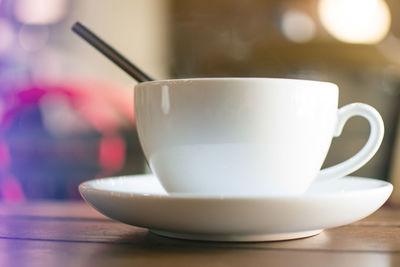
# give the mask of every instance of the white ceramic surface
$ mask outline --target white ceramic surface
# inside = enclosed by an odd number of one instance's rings
[[[338,87],[331,83],[301,80],[257,78],[216,78],[157,81],[141,83],[135,87],[135,117],[140,141],[150,167],[168,192],[244,195],[252,194],[261,195],[290,195],[304,193],[316,177],[331,178],[343,177],[361,167],[374,155],[380,144],[383,136],[383,123],[378,111],[364,104],[351,104],[337,110],[338,96]],[[327,154],[332,138],[340,134],[342,127],[349,118],[356,115],[363,116],[370,122],[371,128],[370,138],[364,148],[351,159],[320,172],[321,166]]]
[[[151,175],[138,175],[94,180],[88,181],[80,185],[79,189],[84,199],[96,209],[110,218],[132,225],[149,228],[152,232],[171,237],[199,240],[226,241],[261,241],[291,239],[309,236],[317,234],[324,229],[343,225],[357,221],[369,215],[378,209],[388,198],[392,191],[392,184],[374,179],[350,177],[322,182],[312,185],[305,195],[288,197],[237,197],[211,196],[180,193],[168,195],[155,177]]]

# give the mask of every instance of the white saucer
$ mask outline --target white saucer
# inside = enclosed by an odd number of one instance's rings
[[[96,209],[110,218],[132,225],[148,228],[153,232],[164,236],[196,240],[225,241],[264,241],[293,239],[316,235],[324,229],[348,224],[364,218],[378,209],[389,197],[393,188],[390,183],[379,180],[366,178],[346,177],[332,181],[319,183],[311,187],[307,193],[301,196],[281,197],[212,197],[184,194],[174,194],[168,195],[154,176],[150,175],[137,175],[93,180],[81,184],[79,188],[84,199]]]

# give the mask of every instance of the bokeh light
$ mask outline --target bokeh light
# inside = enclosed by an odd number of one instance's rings
[[[319,15],[322,23],[328,32],[338,40],[349,43],[360,43],[371,44],[380,42],[387,34],[389,30],[391,22],[391,17],[389,9],[385,1],[383,0],[319,0]]]
[[[59,21],[66,15],[67,9],[67,5],[65,0],[17,0],[15,3],[15,16],[20,22],[28,24],[48,24],[55,23]]]
[[[18,35],[19,42],[22,48],[27,51],[30,52],[38,51],[39,50],[46,46],[47,43],[49,38],[49,30],[48,26],[43,25],[39,26],[37,26],[25,24],[25,25],[21,26]]]
[[[299,10],[289,10],[284,13],[282,17],[281,24],[281,28],[283,33],[285,37],[291,41],[299,43],[304,43],[309,41],[313,39],[315,35],[315,24],[311,17],[305,13]]]
[[[15,35],[12,24],[8,21],[5,19],[0,18],[0,55],[7,52],[12,47],[15,37]]]

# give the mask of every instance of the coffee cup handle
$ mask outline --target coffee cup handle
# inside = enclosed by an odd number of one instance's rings
[[[365,145],[360,151],[350,158],[336,165],[323,169],[319,172],[317,181],[339,178],[343,177],[357,170],[367,163],[375,154],[380,146],[384,135],[384,126],[382,118],[376,109],[366,104],[358,103],[354,103],[342,107],[338,111],[338,116],[336,128],[334,133],[334,137],[337,137],[341,135],[343,128],[348,119],[354,116],[361,116],[367,119],[370,125],[370,135]]]

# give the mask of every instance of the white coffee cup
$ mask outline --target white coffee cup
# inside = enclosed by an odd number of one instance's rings
[[[354,103],[338,109],[338,88],[334,83],[288,79],[258,78],[202,78],[198,79],[163,80],[140,83],[135,88],[135,110],[136,124],[140,141],[149,166],[169,193],[189,193],[207,195],[240,196],[269,196],[302,194],[316,180],[340,178],[360,168],[375,154],[382,141],[384,130],[382,118],[374,108],[366,104]],[[346,121],[353,116],[363,116],[370,122],[370,136],[365,146],[353,157],[341,163],[320,171],[333,137],[339,136]]]

